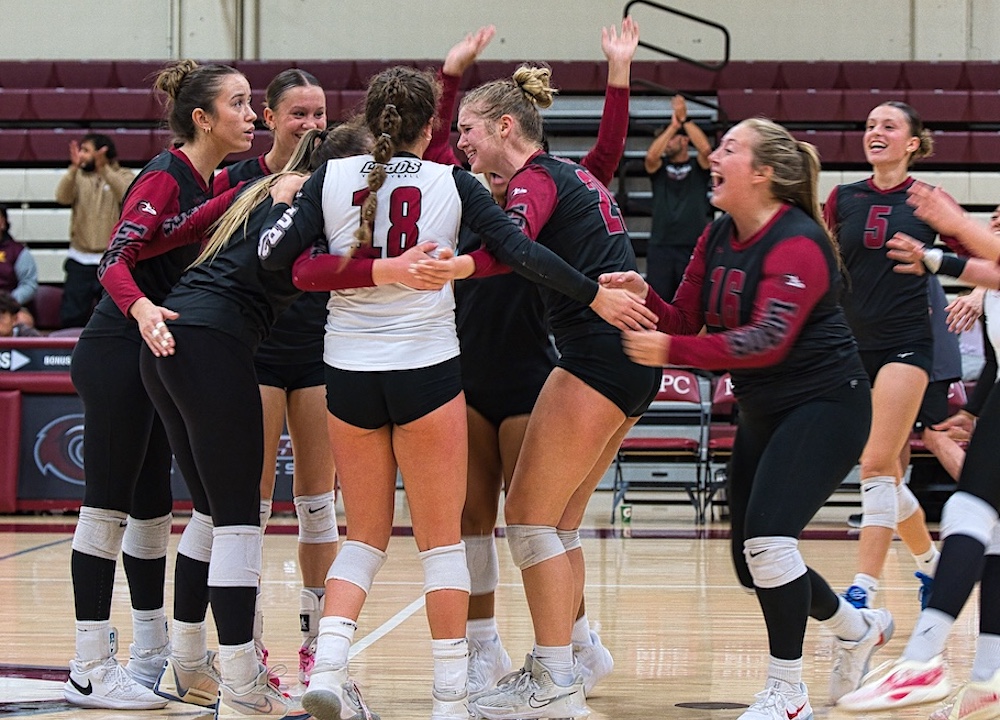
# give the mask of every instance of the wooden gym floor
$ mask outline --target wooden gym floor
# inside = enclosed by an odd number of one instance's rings
[[[763,686],[767,657],[766,636],[756,599],[740,590],[731,571],[725,522],[695,527],[690,506],[634,506],[631,537],[622,537],[619,525],[609,525],[611,492],[594,495],[582,532],[588,572],[586,598],[588,613],[615,659],[615,672],[598,686],[589,702],[593,720],[668,718],[692,720],[734,720]],[[7,517],[0,520],[0,717],[38,717],[47,719],[209,717],[192,706],[170,703],[163,711],[119,712],[77,709],[62,701],[61,686],[73,648],[73,606],[69,564],[74,517]],[[398,531],[359,623],[351,670],[371,707],[387,720],[425,720],[430,712],[431,661],[422,594],[422,573],[409,529],[405,501],[399,499],[396,520]],[[299,636],[297,621],[299,583],[293,518],[277,517],[269,527],[264,557],[265,639],[272,663],[284,663],[292,692],[301,692],[295,680]],[[801,547],[807,562],[822,573],[839,592],[850,583],[854,571],[856,535],[846,525],[847,515],[856,509],[828,507],[809,528]],[[874,658],[876,663],[899,656],[919,611],[913,560],[897,540],[887,560],[880,600],[895,613],[896,638]],[[825,706],[833,638],[811,623],[806,636],[804,676],[817,718],[926,718],[936,706],[921,706],[892,712],[853,715]],[[519,578],[501,539],[501,583],[496,595],[501,635],[516,665],[531,646],[530,623]],[[971,666],[978,623],[978,595],[974,595],[955,627],[948,651],[955,681],[964,681]],[[126,581],[120,567],[113,605],[113,623],[120,629],[119,658],[127,659],[131,630]],[[167,613],[171,603],[172,563],[168,563]],[[177,517],[172,552],[186,517]]]

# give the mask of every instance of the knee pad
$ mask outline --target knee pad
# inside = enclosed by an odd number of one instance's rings
[[[507,525],[506,533],[512,559],[519,569],[524,570],[554,557],[565,554],[565,550],[555,527],[547,526],[523,525]]]
[[[557,534],[566,552],[582,547],[580,539],[579,529],[569,530],[561,530],[557,529]]]
[[[765,536],[746,539],[744,543],[744,552],[755,586],[762,588],[777,588],[789,583],[806,573],[807,569],[798,548],[797,538],[782,536]]]
[[[209,587],[249,587],[258,588],[262,563],[262,551],[259,527],[246,525],[214,527],[208,581]]]
[[[128,521],[126,513],[107,509],[84,506],[80,509],[77,526],[72,541],[72,550],[107,560],[117,561]]]
[[[298,542],[304,544],[321,544],[338,542],[339,536],[333,491],[323,494],[307,496],[296,496],[294,500],[298,522]]]
[[[178,547],[178,553],[197,561],[205,563],[209,563],[211,559],[213,539],[213,525],[211,517],[197,511],[192,511],[192,516],[181,536]]]
[[[896,488],[896,503],[897,523],[903,522],[915,514],[920,508],[919,502],[906,483],[900,483]]]
[[[440,590],[455,590],[470,593],[470,575],[466,562],[465,544],[460,542],[453,545],[435,547],[419,553],[424,572],[424,594]]]
[[[492,534],[481,536],[463,536],[466,548],[466,561],[470,578],[470,595],[482,595],[494,592],[499,584],[499,559],[494,536]]]
[[[862,522],[862,527],[876,526],[895,530],[897,522],[897,504],[895,478],[888,476],[878,476],[862,480],[861,491],[862,509],[863,513]]]
[[[166,557],[168,544],[171,531],[172,515],[169,514],[158,518],[150,519],[138,519],[130,517],[124,535],[122,549],[124,553],[141,560],[155,560]]]
[[[985,546],[989,545],[993,538],[998,519],[997,510],[984,500],[966,492],[956,491],[947,501],[944,506],[940,526],[940,535],[943,540],[953,534],[971,537]]]
[[[376,575],[386,560],[386,553],[374,547],[358,541],[348,540],[344,543],[331,566],[326,578],[327,580],[336,579],[354,584],[368,594],[374,579]]]
[[[987,545],[985,553],[987,555],[1000,555],[1000,522],[997,522],[994,527],[990,543]]]

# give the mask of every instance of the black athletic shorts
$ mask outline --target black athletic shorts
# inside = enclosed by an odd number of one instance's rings
[[[627,417],[637,417],[643,414],[657,394],[662,376],[662,369],[644,366],[632,362],[625,354],[621,344],[621,337],[616,333],[594,333],[559,342],[560,357],[556,365],[571,373],[609,399],[623,411]]]
[[[929,376],[933,367],[933,338],[927,338],[911,342],[906,345],[891,349],[862,351],[859,353],[870,382],[874,385],[877,374],[882,367],[891,363],[901,363],[915,366],[924,370]]]
[[[337,418],[356,427],[376,429],[388,424],[403,425],[419,419],[447,403],[462,392],[460,362],[457,356],[436,365],[415,369],[383,371],[351,371],[325,366],[328,410]]]
[[[948,393],[952,380],[931,381],[927,388],[915,423],[914,430],[919,433],[924,429],[943,421],[949,416]]]
[[[254,363],[259,385],[267,386],[282,389],[288,392],[295,390],[325,385],[325,365],[321,360],[316,362],[288,364],[267,363],[256,359]]]

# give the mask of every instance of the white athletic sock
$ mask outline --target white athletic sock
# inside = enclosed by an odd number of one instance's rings
[[[857,573],[852,584],[861,587],[866,591],[868,599],[868,606],[873,608],[879,591],[878,579],[869,575],[862,573]]]
[[[977,640],[976,652],[970,678],[974,682],[984,682],[990,680],[1000,668],[1000,635],[980,634]]]
[[[454,639],[431,640],[434,679],[433,686],[433,694],[437,699],[445,701],[457,700],[465,697],[468,691],[468,641],[465,637]]]
[[[577,619],[573,625],[571,641],[573,645],[580,646],[588,646],[592,645],[592,641],[590,633],[590,623],[585,612],[584,615]]]
[[[564,646],[542,646],[535,644],[532,653],[535,658],[541,661],[544,666],[550,671],[553,681],[560,686],[566,686],[572,684],[574,677],[573,670],[574,658],[571,644]]]
[[[182,664],[190,667],[199,665],[205,662],[207,655],[207,629],[205,621],[194,623],[183,622],[175,619],[172,622],[172,656]]]
[[[853,642],[861,639],[868,630],[868,625],[860,610],[852,605],[843,597],[839,597],[839,603],[838,608],[834,615],[822,623],[840,639]]]
[[[472,619],[467,621],[467,637],[480,643],[487,643],[496,641],[499,639],[497,622],[495,616],[490,618]]]
[[[929,550],[922,554],[914,554],[913,556],[919,571],[931,577],[935,575],[940,553],[932,541]]]
[[[133,641],[136,647],[143,651],[153,651],[164,647],[168,644],[167,618],[163,607],[153,610],[143,611],[132,608],[133,626]]]
[[[770,656],[769,660],[768,677],[780,680],[797,686],[801,682],[802,676],[803,661],[801,657],[797,659],[791,660],[781,659]]]
[[[261,667],[256,654],[253,640],[240,645],[220,645],[219,656],[220,673],[223,683],[239,692],[248,688],[260,674]]]
[[[346,617],[330,616],[320,618],[315,660],[316,666],[329,666],[335,669],[343,668],[347,665],[349,652],[357,626],[356,622]]]
[[[110,635],[111,631],[110,619],[102,621],[76,621],[76,628],[75,649],[76,653],[75,660],[85,669],[89,669],[103,662],[112,656],[113,642]]]
[[[922,662],[927,662],[944,651],[947,639],[955,620],[944,612],[931,608],[925,608],[920,614],[903,654],[904,659]]]

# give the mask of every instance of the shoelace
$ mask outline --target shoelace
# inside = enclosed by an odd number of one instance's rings
[[[889,676],[891,667],[896,663],[892,660],[886,660],[870,671],[862,678],[861,685],[863,686],[876,677],[885,676]]]
[[[139,694],[138,685],[124,667],[118,663],[112,661],[113,665],[105,676],[104,681],[116,690],[122,691],[134,696]]]
[[[352,700],[367,720],[374,720],[374,716],[363,699],[359,689],[355,683],[352,681],[344,686],[345,694]]]
[[[775,708],[780,704],[783,710],[786,703],[785,699],[781,694],[776,686],[770,686],[755,695],[756,701],[753,707],[758,707],[762,709]]]

